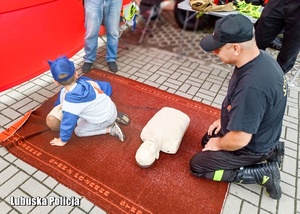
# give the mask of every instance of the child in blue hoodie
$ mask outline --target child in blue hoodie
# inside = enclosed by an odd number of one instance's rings
[[[58,58],[54,61],[48,61],[50,66],[52,75],[55,81],[63,87],[56,102],[56,105],[46,118],[46,123],[50,129],[60,132],[59,137],[50,141],[50,144],[54,146],[64,146],[70,140],[73,130],[77,136],[81,137],[105,134],[110,134],[116,137],[123,142],[125,141],[125,136],[116,122],[118,113],[115,105],[109,96],[111,93],[111,89],[109,83],[93,80],[86,77],[79,77],[75,69],[74,63],[70,61],[67,57],[63,56]]]

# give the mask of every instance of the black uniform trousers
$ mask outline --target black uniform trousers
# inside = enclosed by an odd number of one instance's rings
[[[199,152],[195,155],[194,155],[190,161],[190,167],[191,173],[198,177],[202,177],[208,179],[217,181],[234,182],[239,171],[241,167],[253,165],[266,160],[273,154],[273,148],[270,152],[264,153],[254,153],[244,148],[236,151],[211,151]]]
[[[277,61],[281,67],[284,73],[286,73],[292,69],[294,65],[298,55],[300,48],[300,0],[269,0],[262,12],[261,16],[258,20],[255,25],[255,35],[257,44],[259,48],[265,50],[281,31],[284,29],[284,31],[281,49],[277,57]]]

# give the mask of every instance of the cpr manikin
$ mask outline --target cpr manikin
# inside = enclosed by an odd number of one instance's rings
[[[140,136],[143,142],[138,149],[135,156],[137,164],[141,167],[144,168],[150,167],[159,156],[160,151],[170,154],[175,154],[178,150],[184,135],[190,122],[190,118],[184,113],[176,109],[168,107],[164,107],[160,110],[151,118],[143,129]]]

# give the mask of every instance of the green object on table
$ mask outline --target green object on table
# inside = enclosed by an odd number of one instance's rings
[[[259,18],[261,14],[261,7],[260,5],[256,5],[248,4],[244,1],[237,1],[237,10],[239,10],[243,15],[247,15],[252,17],[255,18]]]

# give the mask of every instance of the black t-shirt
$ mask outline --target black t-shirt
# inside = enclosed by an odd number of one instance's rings
[[[245,148],[253,152],[259,153],[268,152],[279,140],[281,134],[282,122],[285,110],[287,98],[287,84],[282,70],[275,60],[265,51],[261,51],[258,57],[239,68],[236,67],[229,83],[227,95],[224,100],[222,105],[221,120],[221,132],[224,136],[229,131],[243,131],[252,134],[252,138],[250,142]]]

